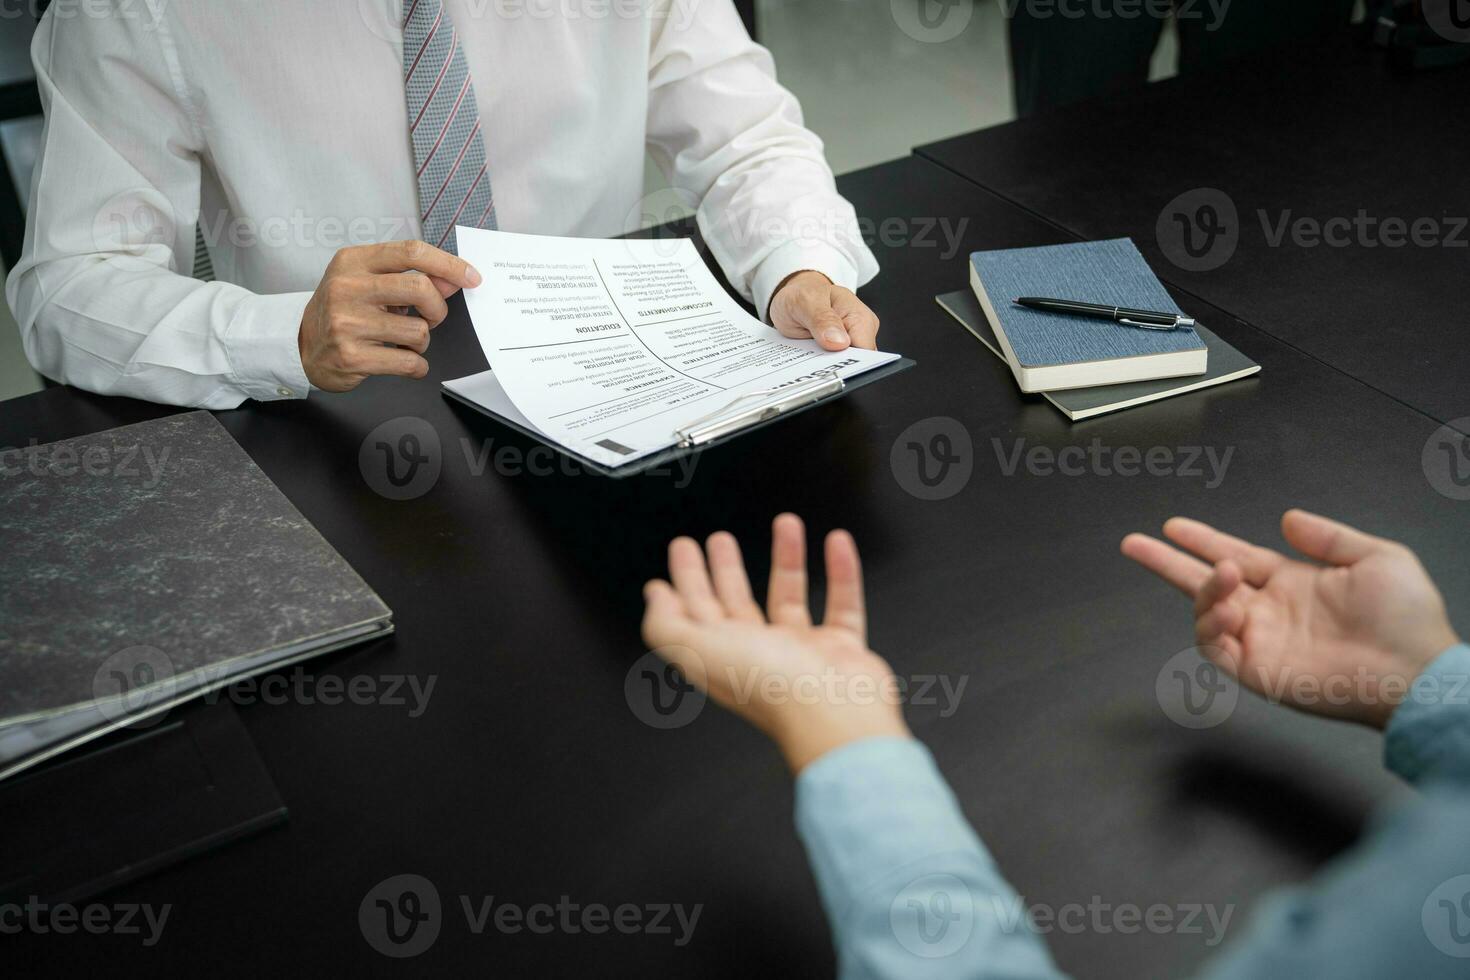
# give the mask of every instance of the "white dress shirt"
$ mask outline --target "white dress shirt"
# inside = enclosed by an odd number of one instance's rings
[[[23,255],[6,288],[31,362],[45,376],[94,391],[210,408],[305,396],[309,390],[296,339],[305,306],[332,256],[343,246],[420,237],[419,206],[404,92],[400,0],[221,0],[168,4],[118,0],[102,18],[93,5],[57,4],[41,22],[32,50],[47,117]],[[474,83],[500,227],[510,232],[611,237],[663,216],[682,194],[726,277],[763,313],[780,281],[795,271],[812,268],[853,289],[878,271],[849,206],[838,194],[819,139],[804,127],[796,99],[776,82],[770,53],[750,40],[729,0],[442,0],[459,33]],[[646,148],[678,190],[642,199]],[[219,282],[191,278],[197,225],[203,229]]]

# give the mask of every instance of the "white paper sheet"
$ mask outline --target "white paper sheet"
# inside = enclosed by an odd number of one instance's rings
[[[718,284],[689,240],[594,240],[523,235],[460,227],[457,231],[460,255],[482,272],[484,284],[465,293],[468,310],[482,347],[501,388],[528,423],[552,441],[608,466],[622,465],[676,444],[678,431],[751,393],[790,384],[825,368],[847,378],[898,359],[894,354],[851,349],[836,353],[823,351],[813,340],[788,340],[744,311]]]

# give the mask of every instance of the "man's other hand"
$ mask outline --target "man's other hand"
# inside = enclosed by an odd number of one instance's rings
[[[336,392],[350,391],[371,375],[388,375],[423,379],[429,368],[423,356],[429,345],[429,331],[447,317],[446,299],[462,288],[473,288],[482,282],[480,274],[462,259],[420,241],[402,242],[346,248],[336,253],[304,313],[298,340],[302,364],[309,381],[319,389]]]
[[[878,317],[850,290],[833,284],[826,276],[814,271],[801,271],[787,278],[777,289],[770,304],[769,317],[771,324],[784,336],[796,339],[813,338],[827,351],[841,351],[851,346],[876,351],[876,338],[880,325]]]

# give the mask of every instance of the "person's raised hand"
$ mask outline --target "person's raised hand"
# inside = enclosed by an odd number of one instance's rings
[[[464,260],[418,240],[345,248],[335,255],[304,312],[298,339],[302,366],[311,385],[330,392],[350,391],[371,375],[392,375],[421,379],[429,372],[423,354],[428,349],[430,331],[448,316],[447,298],[460,289],[479,286],[482,276]]]
[[[825,541],[827,600],[822,624],[813,623],[808,605],[804,526],[798,517],[785,513],[773,523],[772,567],[764,611],[754,597],[738,544],[726,531],[711,535],[704,550],[691,538],[678,538],[669,545],[670,581],[654,580],[645,585],[644,639],[650,648],[677,666],[687,681],[701,687],[717,703],[745,718],[775,740],[796,773],[826,752],[857,739],[881,735],[911,737],[902,716],[896,679],[885,661],[867,648],[865,605],[859,556],[854,540],[845,531],[833,531]]]
[[[1122,541],[1122,552],[1168,581],[1195,601],[1196,640],[1204,654],[1260,695],[1311,712],[1383,728],[1413,681],[1438,654],[1459,641],[1450,624],[1441,595],[1414,553],[1404,546],[1305,511],[1291,510],[1282,517],[1283,536],[1299,553],[1322,564],[1296,560],[1236,538],[1197,521],[1176,517],[1164,524],[1164,535],[1193,556],[1143,534],[1131,534]]]
[[[814,338],[827,351],[840,351],[852,347],[875,350],[880,320],[851,290],[835,285],[823,273],[804,271],[789,276],[776,291],[770,303],[769,318],[772,325],[784,336],[795,339]]]

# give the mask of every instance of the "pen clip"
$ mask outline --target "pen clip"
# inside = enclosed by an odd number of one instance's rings
[[[1174,331],[1186,326],[1193,326],[1193,321],[1180,317],[1175,319],[1174,323],[1170,324],[1148,323],[1120,316],[1115,322],[1120,325],[1148,330],[1166,332]]]
[[[836,368],[826,368],[813,372],[811,378],[800,383],[752,392],[738,397],[725,406],[675,431],[678,448],[691,448],[813,403],[843,390],[846,382],[838,375]],[[741,404],[750,399],[769,399],[748,408],[740,409]]]

